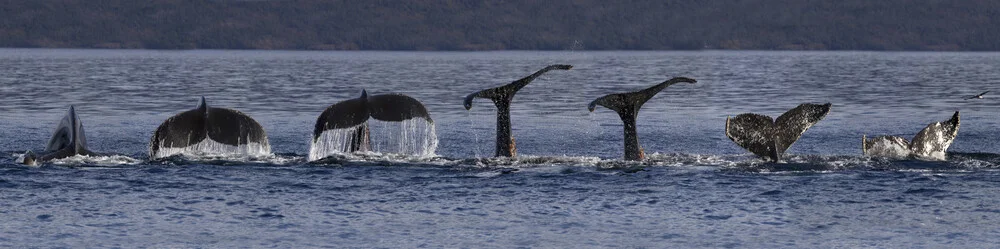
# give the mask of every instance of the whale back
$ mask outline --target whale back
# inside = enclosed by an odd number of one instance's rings
[[[946,121],[932,123],[920,131],[912,140],[910,144],[910,151],[916,157],[924,159],[945,160],[945,153],[957,136],[960,124],[960,115],[957,110],[950,119]]]

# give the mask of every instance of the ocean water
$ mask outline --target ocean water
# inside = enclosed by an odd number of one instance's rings
[[[875,247],[972,248],[995,247],[1000,238],[1000,92],[975,101],[963,98],[996,88],[1000,80],[999,53],[761,52],[706,51],[694,52],[368,52],[78,50],[0,49],[0,247],[405,247],[541,247],[758,247]],[[412,156],[387,153],[344,155],[317,163],[307,163],[313,125],[325,106],[360,95],[362,88],[370,94],[403,93],[422,101],[433,117],[437,144],[433,154]],[[149,161],[148,141],[160,121],[196,106],[203,95],[210,106],[237,109],[259,121],[267,131],[273,155],[250,157],[177,157]],[[830,113],[789,149],[787,164],[764,163],[724,136],[725,117],[751,112],[774,116],[805,102],[834,104]],[[945,162],[897,161],[861,156],[861,136],[894,135],[910,138],[929,123],[947,120],[954,111],[961,111],[962,125]],[[638,117],[639,140],[650,159],[642,162],[622,162],[622,125],[613,111],[600,107],[592,113],[585,108],[590,101],[605,94],[642,89],[676,76],[695,78],[699,83],[672,85],[644,105]],[[518,158],[492,159],[496,107],[479,98],[468,112],[461,106],[465,95],[519,79],[549,64],[572,64],[573,70],[549,72],[518,92],[511,108]],[[30,167],[14,163],[26,150],[41,151],[69,106],[74,105],[85,127],[91,150],[115,155],[99,158],[72,158]],[[399,135],[374,132],[373,139],[390,139]],[[393,123],[372,125],[372,129],[392,129]]]

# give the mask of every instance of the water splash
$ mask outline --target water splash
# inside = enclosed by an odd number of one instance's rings
[[[178,148],[168,147],[160,147],[156,154],[150,157],[154,159],[167,157],[178,154],[196,157],[227,157],[238,156],[261,157],[271,155],[271,148],[268,142],[260,143],[253,142],[236,146],[220,143],[211,139],[206,139],[198,143],[185,147]]]
[[[304,157],[291,154],[275,154],[259,155],[237,154],[204,154],[204,153],[190,154],[182,153],[155,160],[155,164],[174,165],[186,165],[197,164],[227,166],[233,165],[248,166],[282,166],[297,165],[305,162]]]
[[[15,158],[13,162],[16,163],[20,164],[24,163],[25,155],[27,155],[27,153],[16,153],[12,155]],[[23,164],[29,166],[36,167],[40,166],[40,163],[36,161],[34,162],[36,163],[28,164]]]
[[[420,119],[413,119],[400,122],[386,122],[373,120],[358,126],[368,125],[369,131],[370,148],[371,152],[414,155],[422,157],[434,157],[438,146],[438,140],[435,125]],[[355,134],[356,127],[328,130],[323,132],[318,139],[311,143],[308,160],[315,161],[333,155],[351,154],[351,141]]]
[[[136,165],[144,161],[136,159],[127,156],[121,155],[97,156],[93,156],[75,155],[75,156],[59,159],[51,160],[50,163],[57,165],[81,165],[104,166]]]
[[[137,159],[122,155],[91,156],[81,155],[74,155],[74,156],[58,159],[54,159],[47,162],[41,162],[37,161],[33,164],[28,164],[25,166],[34,167],[40,167],[45,163],[50,163],[55,165],[70,166],[82,165],[103,166],[137,165],[144,161]],[[12,155],[15,159],[16,158],[14,162],[19,164],[24,161],[24,156],[27,154],[21,153],[16,153]]]

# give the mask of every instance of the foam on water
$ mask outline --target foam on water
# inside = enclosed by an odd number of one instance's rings
[[[474,169],[511,169],[515,170],[564,167],[621,170],[630,171],[649,167],[660,168],[708,168],[724,171],[765,172],[837,172],[855,170],[924,171],[939,171],[993,170],[1000,169],[1000,154],[982,153],[948,153],[948,161],[927,161],[916,159],[895,159],[891,158],[848,155],[787,155],[780,164],[763,160],[752,154],[724,155],[677,153],[655,153],[647,155],[647,159],[642,161],[630,161],[617,158],[603,158],[586,156],[546,156],[524,155],[516,157],[463,158],[376,152],[371,151],[348,153],[337,152],[317,160],[307,160],[308,155],[290,154],[262,154],[252,155],[237,153],[205,153],[187,151],[149,162],[122,155],[100,156],[77,156],[46,162],[51,165],[66,166],[109,166],[138,165],[146,163],[183,165],[190,164],[272,166],[392,166],[415,167],[446,167]],[[3,157],[5,162],[16,165],[23,160],[23,153],[8,152],[9,157]]]
[[[543,165],[547,165],[551,166],[556,165],[593,166],[598,165],[602,160],[597,157],[582,157],[560,156],[541,156],[521,155],[523,156],[511,157],[475,158],[456,161],[457,165],[469,166],[482,168],[505,167],[518,168],[537,167]]]
[[[753,154],[721,155],[677,153],[651,153],[645,161],[630,161],[617,158],[603,159],[598,157],[580,156],[546,156],[524,155],[516,157],[464,158],[429,157],[401,154],[369,152],[335,154],[309,163],[313,165],[329,165],[352,166],[375,165],[448,167],[476,169],[513,169],[517,170],[560,167],[589,168],[631,171],[647,167],[688,169],[695,168],[708,168],[726,171],[763,172],[810,172],[817,173],[856,170],[945,170],[995,169],[1000,167],[1000,155],[990,154],[948,154],[956,158],[949,161],[899,160],[890,158],[847,155],[787,155],[781,163],[775,163],[760,159]]]
[[[26,153],[13,153],[12,156],[13,159],[14,157],[14,163],[23,163],[25,158]],[[35,164],[29,164],[26,166],[40,166],[40,164],[36,162]]]
[[[51,163],[57,165],[79,165],[102,166],[136,165],[144,162],[145,161],[122,155],[94,156],[75,155],[75,156],[48,161]]]
[[[400,122],[386,122],[372,120],[358,126],[367,125],[369,130],[370,147],[373,152],[378,153],[412,155],[419,157],[434,157],[438,144],[438,138],[436,132],[435,125],[420,119],[411,119]],[[323,132],[318,139],[311,143],[308,157],[308,161],[315,161],[329,156],[350,154],[351,141],[354,136],[356,126],[348,128],[327,130]]]
[[[158,159],[154,162],[162,164],[179,165],[198,164],[231,166],[245,166],[245,165],[266,167],[271,166],[283,166],[298,165],[304,162],[304,157],[296,155],[279,155],[273,154],[259,155],[235,154],[217,154],[195,153],[182,153]]]
[[[236,146],[224,144],[218,142],[211,139],[207,139],[190,146],[178,148],[168,147],[160,147],[156,154],[151,156],[151,158],[162,158],[180,154],[188,156],[201,157],[262,157],[271,155],[271,148],[268,142],[260,143],[253,142]]]
[[[136,165],[144,162],[145,161],[122,155],[87,156],[85,155],[75,155],[70,157],[58,159],[54,159],[47,162],[37,162],[26,166],[39,167],[46,163],[50,163],[55,165],[68,166],[88,165],[91,166],[111,166],[132,165]],[[14,159],[13,163],[19,163],[24,162],[25,153],[13,153],[12,156]]]

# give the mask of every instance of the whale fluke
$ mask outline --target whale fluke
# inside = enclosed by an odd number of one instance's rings
[[[684,77],[676,77],[646,89],[634,92],[611,94],[603,96],[591,102],[588,106],[588,110],[593,112],[597,105],[603,106],[616,112],[622,120],[624,128],[624,158],[627,160],[641,160],[645,157],[641,147],[638,142],[636,127],[636,120],[637,114],[644,103],[668,86],[679,83],[696,83],[697,81],[693,79]]]
[[[398,122],[415,118],[422,118],[431,123],[434,123],[427,110],[420,102],[413,98],[402,94],[385,94],[369,96],[365,89],[359,98],[342,101],[328,107],[322,112],[317,121],[314,131],[314,142],[325,130],[349,128],[364,124],[369,118],[373,118],[377,120]]]
[[[767,158],[775,162],[779,161],[786,150],[801,137],[803,133],[826,116],[832,104],[812,104],[806,103],[791,109],[774,120],[770,117],[763,115],[751,113],[741,114],[726,120],[726,136],[738,145],[763,158]]]
[[[406,95],[393,93],[392,94],[368,95],[364,89],[360,97],[339,102],[328,107],[319,116],[315,125],[313,140],[314,144],[326,130],[354,128],[351,138],[349,151],[365,151],[370,150],[370,139],[367,121],[371,118],[382,121],[398,122],[421,117],[429,123],[434,123],[425,106],[415,99]]]
[[[473,98],[484,98],[492,100],[497,108],[497,134],[495,156],[498,157],[512,157],[516,156],[516,148],[514,140],[511,133],[510,112],[510,105],[515,93],[538,77],[547,72],[553,70],[568,70],[573,67],[570,65],[550,65],[528,76],[505,85],[476,92],[466,96],[463,102],[464,107],[468,110],[472,107]]]
[[[70,106],[69,110],[60,122],[49,141],[44,152],[39,156],[30,151],[25,152],[23,163],[29,165],[35,165],[36,163],[78,155],[95,156],[101,154],[93,152],[88,149],[86,141],[86,137],[82,123],[76,114],[74,106]]]
[[[186,148],[210,140],[218,143],[237,147],[252,144],[261,148],[264,153],[270,153],[270,147],[266,133],[261,125],[246,114],[232,109],[209,107],[203,96],[198,107],[175,115],[164,121],[156,130],[150,140],[150,159],[165,157],[175,153],[161,153],[164,148]]]
[[[957,136],[960,125],[960,114],[957,110],[950,119],[946,121],[931,123],[915,135],[912,141],[908,141],[904,138],[896,136],[880,136],[869,140],[864,137],[863,152],[866,156],[872,156],[885,157],[897,159],[903,159],[911,157],[924,160],[946,160],[946,151]]]

